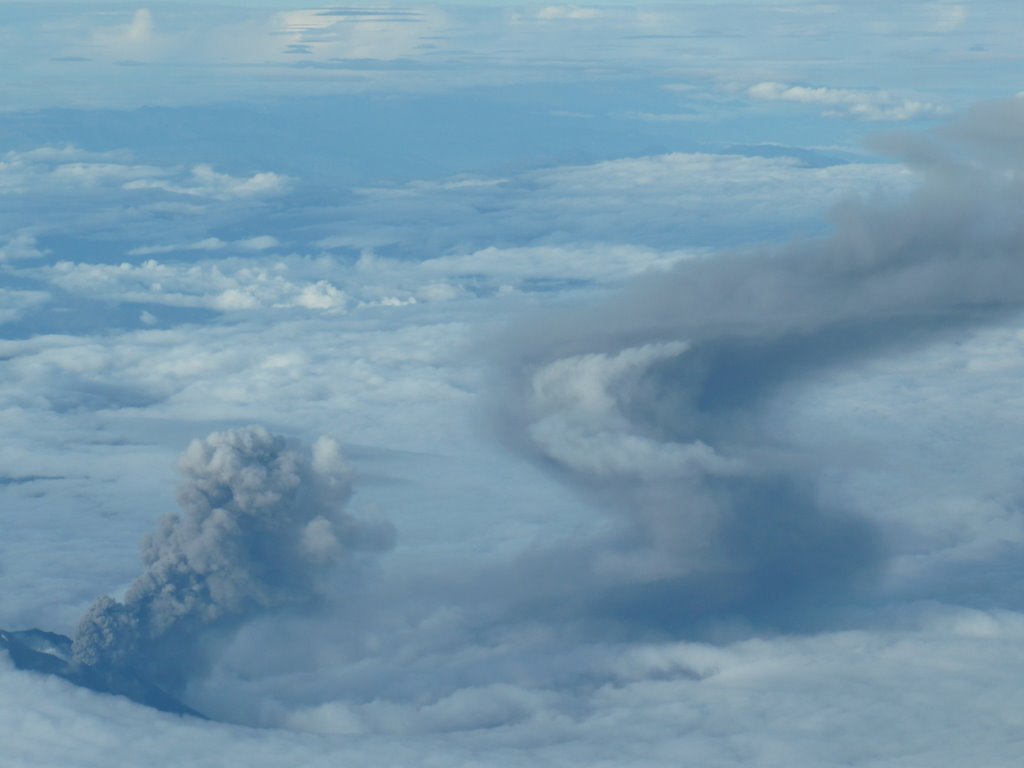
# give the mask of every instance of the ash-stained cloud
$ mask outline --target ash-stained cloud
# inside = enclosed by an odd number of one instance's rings
[[[891,136],[882,142],[917,174],[921,185],[907,197],[850,202],[836,208],[831,235],[774,249],[755,249],[681,261],[670,272],[642,278],[616,297],[584,310],[553,312],[520,328],[509,340],[499,398],[506,433],[517,446],[616,512],[620,532],[589,558],[590,581],[610,596],[592,598],[627,621],[653,621],[679,630],[704,617],[736,615],[786,626],[813,626],[825,612],[875,589],[891,548],[883,527],[832,499],[814,460],[791,450],[765,427],[763,412],[769,402],[824,373],[883,355],[912,351],[953,331],[993,324],[1024,308],[1024,232],[1018,212],[1024,199],[1024,99],[983,106],[927,138]]]
[[[313,603],[330,568],[356,551],[388,549],[394,536],[390,526],[362,523],[344,510],[352,491],[348,471],[336,441],[323,437],[305,451],[258,426],[215,433],[191,443],[178,462],[183,478],[178,497],[183,512],[164,519],[157,530],[143,541],[142,558],[145,569],[120,601],[105,596],[96,601],[76,629],[73,648],[74,661],[85,666],[127,667],[145,671],[169,686],[181,685],[205,629],[230,625],[275,608]]]

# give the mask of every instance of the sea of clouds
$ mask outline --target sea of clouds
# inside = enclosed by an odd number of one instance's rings
[[[176,717],[0,664],[0,762],[13,766],[339,765],[1008,765],[1019,750],[1022,520],[1019,380],[1024,373],[1023,131],[1013,7],[996,1],[882,6],[751,3],[729,10],[575,5],[286,9],[66,5],[56,17],[19,5],[0,27],[8,80],[0,133],[0,627],[53,629],[75,637],[78,662],[125,665],[154,678],[211,721]]]

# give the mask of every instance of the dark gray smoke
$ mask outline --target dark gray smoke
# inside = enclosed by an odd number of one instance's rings
[[[670,273],[641,280],[619,297],[588,309],[549,315],[510,338],[502,375],[504,429],[517,446],[619,513],[619,534],[589,554],[587,585],[603,584],[593,610],[670,629],[718,612],[796,624],[869,587],[886,556],[885,538],[864,519],[829,502],[812,459],[790,451],[763,425],[764,405],[831,367],[848,366],[870,357],[912,349],[952,331],[996,322],[1024,306],[1024,98],[982,107],[934,134],[886,138],[885,149],[898,154],[921,181],[916,191],[904,199],[851,202],[835,211],[831,236],[772,250],[715,255],[682,263]]]
[[[353,550],[388,548],[394,536],[390,526],[362,524],[343,510],[351,494],[349,474],[336,442],[322,437],[308,450],[288,446],[286,440],[257,426],[216,433],[192,442],[178,461],[183,478],[178,497],[183,513],[167,517],[141,546],[145,569],[120,602],[105,596],[94,603],[77,628],[73,646],[74,660],[80,665],[128,667],[147,672],[154,679],[173,687],[174,679],[184,673],[205,629],[227,626],[264,611],[313,600],[332,567]]]

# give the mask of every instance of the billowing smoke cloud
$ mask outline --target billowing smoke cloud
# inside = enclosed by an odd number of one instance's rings
[[[181,681],[206,629],[231,626],[244,619],[271,609],[314,601],[333,566],[353,551],[387,549],[394,538],[390,525],[362,523],[343,511],[351,493],[350,475],[336,441],[321,437],[308,451],[292,446],[258,426],[210,434],[206,439],[193,441],[178,461],[183,480],[178,493],[183,514],[168,516],[142,544],[144,571],[120,601],[105,596],[95,602],[77,628],[72,652],[79,665],[129,666],[172,688]]]
[[[513,443],[618,513],[619,534],[588,555],[586,585],[603,585],[594,610],[674,629],[716,613],[791,625],[813,621],[831,606],[871,588],[887,554],[885,538],[867,519],[830,502],[813,459],[789,450],[765,424],[766,405],[830,368],[919,346],[949,332],[999,320],[1024,307],[1024,98],[979,108],[936,134],[886,138],[884,148],[900,156],[921,182],[909,198],[851,202],[835,211],[833,232],[827,237],[777,249],[717,255],[683,262],[671,272],[640,280],[623,294],[587,309],[549,315],[511,337],[502,368],[501,422]]]

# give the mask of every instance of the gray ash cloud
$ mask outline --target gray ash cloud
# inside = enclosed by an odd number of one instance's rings
[[[178,462],[183,479],[178,496],[182,512],[163,519],[158,528],[142,542],[143,571],[120,601],[105,596],[96,601],[78,625],[74,638],[73,660],[81,666],[134,668],[173,690],[189,676],[208,636],[264,612],[314,601],[335,565],[356,551],[390,548],[395,534],[389,524],[362,523],[344,510],[351,494],[349,474],[336,442],[323,437],[307,449],[297,447],[257,426],[215,433],[191,443]]]
[[[865,517],[835,502],[820,482],[821,467],[810,457],[798,454],[765,424],[766,409],[773,400],[831,370],[856,365],[875,357],[913,351],[948,334],[1000,322],[1024,309],[1024,98],[981,106],[934,133],[887,136],[878,144],[901,159],[920,181],[906,198],[853,200],[833,211],[833,232],[817,240],[686,260],[670,272],[640,279],[622,293],[588,308],[554,312],[520,327],[505,340],[496,397],[504,433],[511,443],[615,513],[619,532],[581,556],[580,588],[598,615],[675,630],[711,615],[730,614],[792,628],[813,624],[834,606],[870,592],[890,553],[885,532]]]

